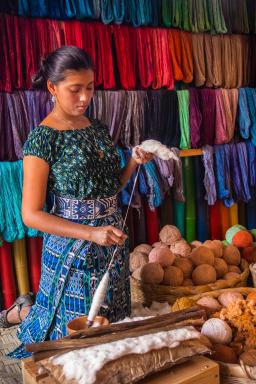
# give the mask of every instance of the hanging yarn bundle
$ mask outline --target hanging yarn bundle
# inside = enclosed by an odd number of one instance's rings
[[[23,172],[22,161],[18,161],[16,162],[0,162],[0,177],[1,181],[0,190],[0,232],[3,239],[9,242],[24,238],[26,235],[32,237],[38,236],[40,234],[37,230],[28,228],[23,224],[21,214],[22,185],[23,181]]]

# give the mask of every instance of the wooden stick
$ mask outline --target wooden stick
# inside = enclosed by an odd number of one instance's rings
[[[184,157],[199,156],[203,154],[203,150],[201,149],[190,149],[186,150],[181,150],[179,151],[179,155],[180,157]]]
[[[198,306],[193,306],[193,307],[178,311],[156,316],[151,317],[144,320],[140,320],[134,321],[115,324],[109,324],[111,325],[97,327],[75,332],[72,334],[63,338],[64,339],[74,339],[86,337],[91,337],[98,336],[109,333],[116,332],[127,329],[127,330],[139,326],[150,324],[154,324],[159,323],[163,320],[168,319],[174,319],[178,320],[180,315],[188,313],[195,314],[193,313],[203,309]]]
[[[41,352],[33,353],[32,359],[37,362],[50,357],[57,355],[59,355],[79,349],[87,348],[93,346],[107,343],[116,341],[122,339],[119,334],[112,334],[110,340],[110,334],[107,338],[103,337],[99,338],[92,338],[88,339],[89,343],[83,344],[77,342],[81,341],[83,340],[77,340],[76,343],[71,346],[67,346],[64,348],[59,349],[45,350]],[[187,326],[200,326],[205,322],[204,318],[197,318],[199,319],[185,320],[175,324],[164,325],[161,329],[153,328],[155,329],[147,329],[141,330],[139,336],[143,336],[148,334],[152,334],[160,332],[168,331],[180,328]],[[138,337],[137,332],[130,331],[128,337]]]
[[[102,328],[103,333],[101,333],[101,337],[107,336],[108,333],[120,334],[120,338],[124,338],[128,334],[130,329],[138,335],[141,330],[145,327],[145,329],[152,329],[156,327],[159,329],[162,326],[168,324],[172,324],[188,319],[204,317],[205,315],[205,310],[201,309],[200,311],[199,309],[191,311],[182,311],[176,312],[176,316],[169,316],[175,314],[175,313],[159,316],[152,318],[140,321],[117,324],[110,326],[108,332]],[[36,352],[45,350],[65,348],[75,343],[79,343],[80,340],[85,346],[90,339],[100,335],[96,330],[89,329],[86,333],[91,335],[88,337],[83,337],[83,339],[70,339],[64,338],[59,340],[53,341],[47,341],[39,343],[25,345],[28,352]]]

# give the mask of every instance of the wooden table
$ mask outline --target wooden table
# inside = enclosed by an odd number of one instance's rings
[[[207,358],[202,356],[195,356],[188,361],[182,364],[176,366],[161,373],[156,374],[139,382],[142,384],[219,384],[219,368],[218,364]],[[38,373],[38,365],[30,359],[24,359],[22,362],[23,384],[52,384],[57,383],[47,375]]]

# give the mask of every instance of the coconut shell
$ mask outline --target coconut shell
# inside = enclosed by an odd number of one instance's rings
[[[200,246],[192,250],[190,257],[190,259],[196,267],[197,266],[203,264],[208,264],[213,266],[214,264],[215,259],[212,250],[204,246]]]
[[[145,265],[144,265],[141,270],[141,280],[146,283],[155,284],[159,284],[162,282],[164,275],[164,271],[162,267],[159,263],[149,263]]]
[[[152,249],[152,247],[148,244],[141,244],[137,246],[136,246],[133,251],[134,252],[140,252],[144,253],[148,255]]]
[[[139,252],[133,251],[130,255],[129,263],[130,271],[133,272],[137,269],[148,263],[148,258],[147,254]]]
[[[153,248],[148,257],[149,262],[155,262],[161,264],[162,267],[166,267],[172,265],[175,259],[175,256],[168,247],[160,247],[162,246],[154,248]]]
[[[191,260],[184,258],[176,258],[173,264],[175,266],[179,268],[183,271],[184,277],[184,279],[190,279],[190,278],[192,274],[193,268],[193,264]]]
[[[180,240],[181,238],[181,234],[178,228],[172,225],[165,225],[161,230],[159,234],[159,237],[162,242],[170,246],[172,244]]]
[[[216,278],[217,278],[216,272],[213,266],[206,264],[201,264],[195,268],[192,274],[192,279],[195,285],[203,285],[216,282]]]
[[[164,271],[163,284],[173,286],[173,287],[177,286],[181,286],[184,280],[184,275],[181,269],[178,268],[174,266],[170,266],[166,268],[165,269]]]
[[[182,239],[174,243],[170,246],[171,251],[176,255],[179,255],[183,257],[187,257],[191,252],[191,246],[185,241],[187,240]]]
[[[161,247],[169,247],[167,245],[160,241],[156,242],[152,244],[152,248]]]
[[[196,248],[202,245],[202,242],[198,241],[199,240],[195,240],[190,243],[192,249]]]
[[[222,244],[220,247],[219,243],[213,242],[215,241],[207,240],[203,243],[203,246],[205,246],[212,250],[214,254],[215,257],[220,258],[222,257],[223,253],[223,249]]]
[[[227,264],[232,265],[240,265],[241,259],[240,252],[237,247],[236,247],[233,245],[229,245],[224,248],[224,250],[223,257]]]
[[[223,277],[227,272],[228,274],[228,266],[224,259],[220,258],[215,258],[214,265],[214,267],[216,271],[217,275],[217,279]]]

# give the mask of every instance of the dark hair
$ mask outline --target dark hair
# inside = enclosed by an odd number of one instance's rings
[[[33,89],[42,89],[47,90],[47,80],[51,80],[55,85],[60,81],[64,80],[64,71],[68,70],[91,69],[93,70],[93,63],[91,57],[83,50],[75,46],[62,46],[49,54],[41,60],[41,64],[39,69],[36,74],[31,79]]]

